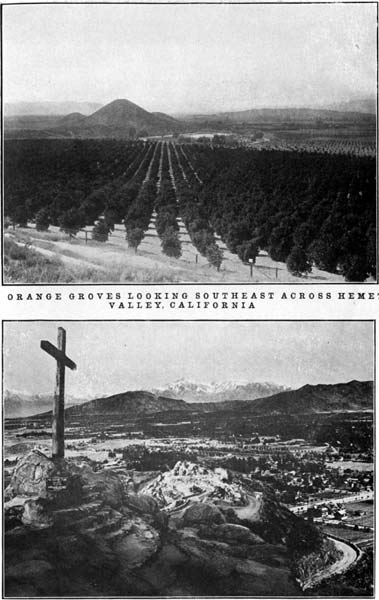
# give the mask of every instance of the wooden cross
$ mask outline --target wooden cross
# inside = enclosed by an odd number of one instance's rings
[[[54,358],[57,362],[56,383],[54,397],[52,425],[52,458],[64,458],[64,405],[65,383],[65,368],[67,367],[72,370],[76,370],[76,364],[65,355],[66,347],[66,332],[64,328],[58,327],[58,336],[57,347],[52,344],[48,341],[42,340],[40,345],[42,349]]]

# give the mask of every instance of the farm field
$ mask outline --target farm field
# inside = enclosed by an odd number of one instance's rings
[[[328,534],[334,535],[338,537],[342,538],[349,542],[355,543],[360,547],[365,547],[369,546],[373,544],[373,540],[374,534],[372,531],[368,532],[365,532],[361,530],[358,530],[329,526],[330,525],[323,527],[323,531]]]
[[[351,461],[347,460],[339,463],[338,461],[328,463],[326,467],[333,469],[337,469],[341,468],[345,470],[350,469],[356,471],[374,471],[374,466],[372,462]]]
[[[95,269],[101,281],[126,281],[227,282],[371,281],[376,273],[375,238],[375,161],[372,157],[313,152],[217,147],[198,144],[179,144],[174,141],[46,140],[7,140],[5,151],[5,194],[4,208],[7,237],[22,246],[26,244],[47,257],[60,259],[66,264]]]
[[[347,540],[356,544],[360,547],[365,548],[372,546],[374,538],[374,531],[372,530],[374,526],[374,503],[371,501],[349,503],[345,505],[347,519],[338,526],[330,524],[324,524],[323,529],[325,532]]]
[[[373,527],[374,511],[374,506],[373,502],[356,502],[358,503],[353,503],[347,506],[347,512],[349,519],[353,522],[361,526],[368,527]],[[359,516],[355,515],[356,511],[363,513]]]

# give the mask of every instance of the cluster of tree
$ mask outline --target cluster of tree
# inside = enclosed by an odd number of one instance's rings
[[[123,459],[127,462],[128,468],[132,468],[138,471],[166,471],[172,469],[178,461],[186,461],[197,462],[197,457],[196,453],[177,450],[169,450],[165,451],[159,450],[151,450],[142,446],[132,446],[123,449]]]
[[[192,145],[187,147],[186,151],[204,183],[198,193],[198,200],[215,230],[225,242],[232,252],[237,252],[241,259],[254,258],[259,249],[265,249],[273,260],[286,262],[290,272],[297,275],[309,272],[313,266],[334,273],[340,273],[349,281],[364,281],[369,275],[376,276],[376,204],[375,159],[367,157],[267,150],[214,148]]]
[[[298,518],[292,525],[286,539],[286,543],[291,559],[291,567],[294,574],[303,584],[316,573],[323,570],[335,562],[340,558],[340,552],[332,541],[322,535],[320,530],[310,522]]]
[[[149,226],[156,198],[157,180],[159,165],[159,144],[154,144],[151,150],[152,154],[148,153],[143,162],[147,168],[146,175],[144,166],[133,179],[133,182],[140,185],[139,190],[125,217],[124,224],[125,222],[126,235],[129,247],[133,248],[136,253],[138,247],[142,241]],[[137,181],[143,179],[142,182]]]
[[[179,236],[178,213],[178,205],[176,195],[170,175],[167,145],[162,145],[162,155],[160,176],[159,189],[157,195],[155,208],[156,210],[156,219],[155,224],[157,232],[161,240],[162,251],[170,257],[179,258],[182,252]]]
[[[221,266],[223,258],[223,252],[217,245],[214,233],[209,221],[206,208],[199,196],[200,189],[200,185],[188,163],[184,160],[180,159],[180,164],[177,153],[170,148],[172,167],[176,185],[176,191],[179,204],[180,213],[192,242],[199,252],[201,254],[207,258],[208,262],[219,270]],[[184,170],[185,178],[183,175]]]
[[[74,233],[86,225],[92,225],[102,213],[106,222],[111,230],[116,222],[121,221],[135,199],[140,188],[140,177],[144,178],[153,150],[153,145],[140,142],[130,142],[111,140],[44,140],[9,140],[5,142],[4,163],[4,212],[11,222],[26,227],[28,220],[35,220],[37,230],[47,230],[50,224],[60,226],[63,230]]]

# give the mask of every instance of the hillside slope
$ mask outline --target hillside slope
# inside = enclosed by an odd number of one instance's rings
[[[138,134],[145,130],[148,133],[165,133],[169,131],[177,130],[180,124],[177,120],[162,113],[150,113],[137,105],[125,99],[119,99],[111,102],[84,119],[80,124],[80,128],[107,128],[111,130],[125,131],[134,128]]]
[[[351,411],[373,410],[373,382],[369,381],[363,382],[354,380],[347,383],[334,384],[306,385],[298,389],[279,393],[264,399],[255,400],[252,406],[252,410],[256,413],[261,414],[290,413],[292,412],[299,413],[309,413]]]
[[[68,417],[75,416],[93,416],[99,414],[123,414],[131,417],[135,417],[143,415],[153,415],[153,414],[167,411],[188,410],[188,405],[182,400],[177,400],[155,395],[151,393],[143,391],[131,391],[104,398],[96,399],[76,406],[72,406],[66,409],[66,414]]]

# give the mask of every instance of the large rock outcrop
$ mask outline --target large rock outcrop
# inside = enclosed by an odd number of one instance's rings
[[[196,502],[188,507],[185,511],[183,515],[183,522],[185,526],[194,526],[202,524],[207,524],[207,525],[215,523],[219,524],[221,523],[225,523],[225,518],[221,511],[215,506],[211,504]]]
[[[44,498],[48,498],[48,492],[47,483],[56,471],[56,466],[52,460],[43,453],[38,450],[34,449],[23,457],[17,464],[14,470],[10,485],[5,491],[5,495],[6,499],[10,499],[15,496],[32,496]]]

